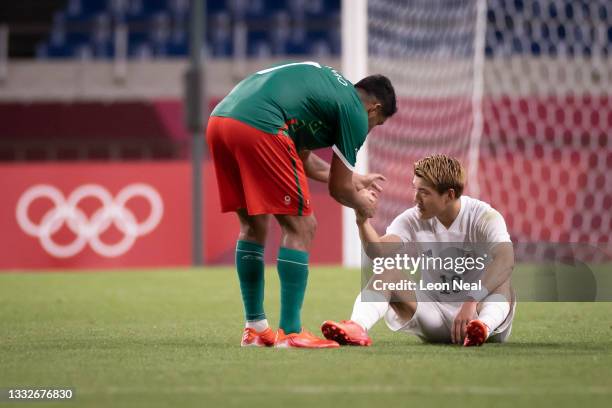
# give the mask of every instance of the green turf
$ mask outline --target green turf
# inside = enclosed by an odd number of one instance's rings
[[[237,280],[232,269],[172,270],[152,272],[125,272],[0,274],[0,387],[74,387],[77,399],[69,403],[38,403],[33,406],[78,406],[97,407],[120,406],[271,406],[308,407],[335,406],[368,407],[382,404],[411,407],[542,406],[609,406],[612,390],[612,303],[519,303],[511,342],[503,345],[488,344],[483,347],[466,349],[456,346],[424,345],[414,338],[389,332],[381,323],[372,332],[374,347],[328,350],[240,349],[239,342],[243,323]],[[347,318],[360,284],[358,272],[334,268],[312,268],[304,312],[304,324],[315,332],[321,320]],[[268,268],[266,308],[270,322],[278,324],[278,279],[274,270]]]

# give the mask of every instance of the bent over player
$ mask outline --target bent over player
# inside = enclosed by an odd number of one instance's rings
[[[382,124],[397,111],[394,90],[389,80],[381,75],[369,76],[353,85],[333,68],[311,61],[281,65],[259,71],[240,82],[213,110],[207,129],[207,140],[214,163],[223,212],[236,212],[240,223],[240,232],[236,248],[236,265],[246,318],[246,326],[243,333],[242,346],[263,346],[321,348],[338,347],[337,342],[318,338],[301,328],[301,312],[308,276],[308,253],[316,228],[306,177],[327,183],[330,195],[341,204],[353,208],[365,217],[372,217],[376,208],[376,191],[382,190],[378,182],[385,179],[378,174],[362,175],[353,173],[357,153],[371,128]],[[264,311],[264,250],[270,215],[275,217],[281,228],[281,245],[277,260],[281,291],[280,325],[276,334],[269,326]],[[330,165],[310,151],[331,146],[334,154]]]
[[[338,322],[327,321],[322,324],[322,331],[326,338],[335,340],[341,344],[370,345],[372,341],[366,332],[383,317],[391,330],[413,334],[428,342],[461,343],[466,346],[480,345],[487,341],[505,342],[510,334],[515,305],[509,279],[514,265],[513,248],[503,217],[487,203],[463,195],[465,172],[458,160],[442,155],[433,155],[414,163],[415,206],[400,214],[388,227],[384,236],[379,237],[364,214],[356,214],[361,239],[368,257],[373,258],[396,252],[402,246],[414,248],[432,255],[457,254],[473,257],[474,252],[483,252],[480,285],[457,288],[449,282],[467,280],[470,275],[462,266],[461,275],[456,270],[444,271],[423,269],[421,281],[410,290],[400,286],[385,286],[375,282],[376,275],[357,297],[350,320]],[[392,282],[399,282],[397,271],[391,271],[387,274]],[[450,283],[444,287],[441,282]]]

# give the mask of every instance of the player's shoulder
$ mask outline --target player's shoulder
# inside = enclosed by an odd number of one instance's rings
[[[430,228],[431,220],[422,219],[419,212],[418,208],[414,206],[407,209],[398,215],[393,221],[391,225],[394,225],[400,227],[406,231],[418,231]]]
[[[397,216],[396,216],[395,220],[406,222],[415,222],[420,220],[420,219],[418,211],[416,205],[405,210]]]
[[[422,229],[421,222],[416,206],[407,209],[395,217],[386,230],[386,235],[395,235],[401,238],[402,241],[406,242],[414,239],[417,232]]]
[[[486,202],[466,195],[461,195],[462,205],[465,205],[466,211],[470,214],[472,219],[477,222],[484,222],[484,223],[498,219],[503,219],[503,215],[490,204]]]
[[[326,91],[334,95],[334,99],[338,102],[342,104],[361,106],[362,104],[354,84],[344,77],[344,75],[333,67],[325,65],[321,71],[328,80]]]
[[[465,207],[467,211],[473,214],[477,214],[487,212],[494,208],[490,204],[486,202],[466,195],[461,195],[461,202]]]
[[[367,126],[367,114],[363,108],[363,105],[355,87],[340,71],[331,66],[321,64],[319,69],[311,69],[307,71],[310,77],[300,78],[300,81],[305,81],[315,97],[313,103],[320,103],[328,104],[340,113],[351,116],[355,120],[360,120],[365,116]]]

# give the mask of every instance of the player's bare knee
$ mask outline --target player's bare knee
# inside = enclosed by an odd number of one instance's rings
[[[304,246],[308,248],[312,242],[314,238],[316,230],[317,224],[316,220],[313,215],[305,217],[300,217],[298,222],[293,225],[292,233],[294,233],[303,244]]]
[[[276,217],[282,229],[283,235],[283,241],[285,241],[287,245],[295,245],[301,248],[307,249],[312,241],[315,235],[317,223],[315,218],[313,215],[305,216],[294,216],[278,215]]]
[[[239,240],[242,240],[256,242],[263,245],[265,242],[267,233],[250,225],[245,226],[241,228],[239,236]]]
[[[250,216],[243,210],[238,212],[237,211],[240,223],[240,229],[239,240],[254,241],[264,246],[267,235],[268,229],[268,216],[264,215],[254,216]]]
[[[317,226],[317,221],[314,215],[309,215],[311,216],[305,217],[304,229],[303,233],[306,238],[307,238],[309,243],[313,240],[316,232]]]

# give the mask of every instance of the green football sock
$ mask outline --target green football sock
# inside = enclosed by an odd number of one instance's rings
[[[281,305],[280,322],[279,326],[287,334],[301,332],[301,311],[308,278],[308,253],[290,248],[281,247],[279,251],[278,260],[278,272],[280,280],[281,290]]]
[[[236,264],[240,285],[245,313],[245,317],[247,321],[255,321],[265,319],[265,315],[263,306],[264,296],[264,247],[254,242],[239,240],[236,247]]]

